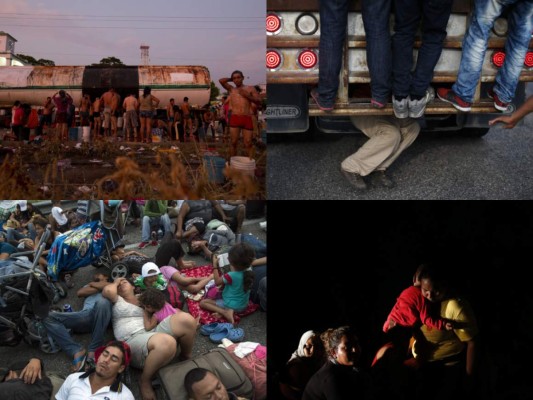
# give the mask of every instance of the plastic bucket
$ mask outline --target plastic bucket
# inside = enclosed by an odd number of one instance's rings
[[[83,127],[82,128],[82,141],[85,142],[89,142],[90,140],[90,126],[85,126]]]
[[[255,176],[255,171],[256,167],[255,160],[251,159],[248,157],[235,156],[231,157],[230,164],[231,168],[238,170],[245,174],[252,176]]]
[[[224,177],[223,173],[225,166],[225,159],[221,157],[214,156],[210,156],[206,155],[204,158],[204,165],[207,171],[210,182],[220,183],[224,183]]]
[[[70,127],[68,131],[68,137],[69,141],[77,141],[78,139],[78,127]]]

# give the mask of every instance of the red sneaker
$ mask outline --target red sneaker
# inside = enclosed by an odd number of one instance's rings
[[[502,102],[492,88],[487,91],[488,97],[494,100],[494,106],[497,110],[505,112],[508,109],[509,103],[506,103]]]
[[[437,88],[437,94],[438,98],[445,102],[452,104],[455,108],[461,111],[466,112],[471,111],[471,107],[472,103],[466,102],[464,101],[458,96],[449,88]]]
[[[139,249],[142,249],[146,247],[149,243],[150,242],[141,242],[138,246]]]

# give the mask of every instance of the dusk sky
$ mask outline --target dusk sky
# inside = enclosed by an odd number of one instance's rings
[[[159,0],[140,1],[136,0],[123,1],[111,0],[71,1],[63,0],[19,0],[15,1],[0,0],[0,29],[16,38],[15,53],[54,61],[56,65],[87,65],[98,62],[104,57],[117,57],[126,65],[141,65],[141,44],[149,45],[150,65],[205,65],[210,71],[212,80],[219,86],[218,79],[228,76],[234,69],[242,70],[246,79],[244,83],[250,85],[265,83],[265,1],[247,0],[180,0],[175,2]]]

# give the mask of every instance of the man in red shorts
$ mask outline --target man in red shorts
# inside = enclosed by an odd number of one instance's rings
[[[218,81],[229,92],[229,108],[228,123],[230,131],[231,148],[230,149],[230,158],[236,154],[240,133],[242,130],[244,144],[248,157],[252,158],[253,151],[252,140],[253,126],[252,115],[253,113],[251,103],[261,104],[261,99],[253,86],[243,86],[244,77],[242,72],[237,70],[232,73],[230,78],[222,78]],[[233,82],[235,86],[230,85],[229,82]]]

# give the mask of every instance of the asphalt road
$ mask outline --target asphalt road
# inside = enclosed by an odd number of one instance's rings
[[[22,342],[14,347],[0,347],[0,366],[6,366],[14,360],[26,360],[34,356],[42,359],[45,363],[47,371],[52,371],[68,376],[71,360],[65,353],[49,354],[44,353],[37,348]],[[266,313],[258,310],[250,315],[242,318],[239,325],[245,332],[245,341],[257,342],[266,345]],[[95,268],[90,266],[77,269],[73,277],[75,286],[69,290],[66,298],[60,300],[57,305],[61,306],[66,303],[70,303],[74,311],[81,310],[83,303],[82,299],[77,298],[76,291],[92,279],[92,275]],[[124,238],[127,248],[140,251],[137,246],[141,239],[141,227],[137,228],[131,225],[127,225]],[[267,217],[263,218],[245,220],[243,226],[243,233],[251,233],[261,239],[266,241],[266,232],[260,228],[259,222],[265,221]],[[194,355],[203,353],[217,346],[206,337],[198,333],[193,352]],[[137,383],[141,371],[131,368],[130,378],[131,382],[127,384],[136,398],[141,398]],[[91,334],[74,334],[75,338],[87,347],[91,338]],[[201,257],[185,255],[185,260],[194,260],[198,266],[209,264]],[[148,246],[141,251],[151,258],[158,248],[154,246]],[[112,328],[110,326],[105,337],[110,341],[113,337]],[[166,399],[161,388],[157,390],[158,398]]]
[[[362,135],[321,135],[310,141],[298,135],[287,135],[274,141],[269,139],[267,179],[268,200],[295,199],[329,199],[392,200],[439,199],[443,200],[464,199],[499,199],[522,200],[533,198],[533,113],[518,127],[508,131],[499,126],[493,127],[483,138],[468,138],[449,135],[420,135],[410,148],[405,151],[389,169],[388,173],[397,185],[391,189],[371,186],[368,191],[361,193],[352,188],[339,171],[341,162],[368,140]]]

